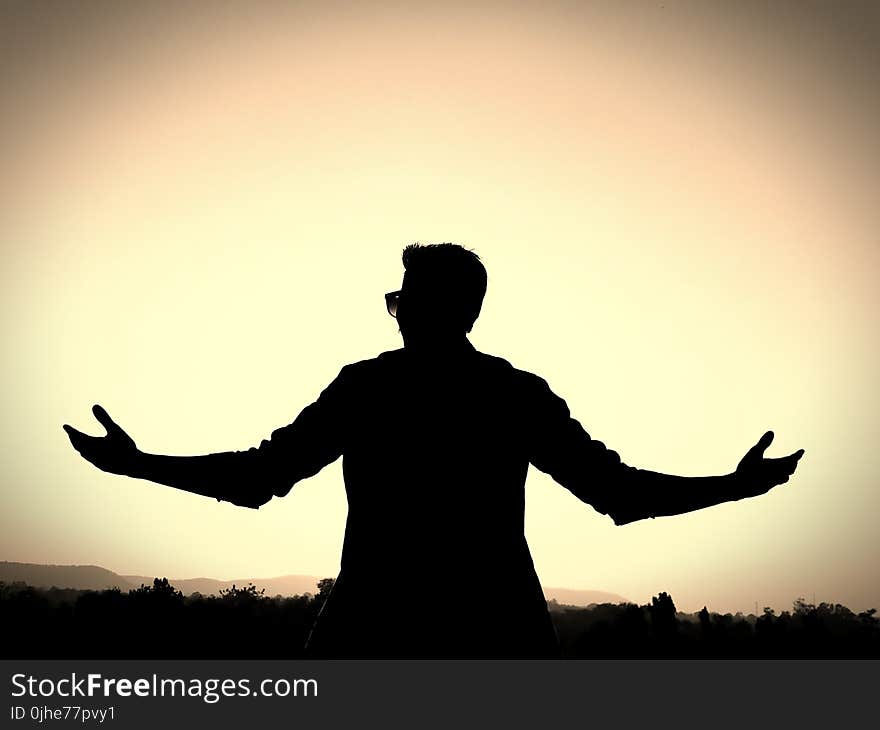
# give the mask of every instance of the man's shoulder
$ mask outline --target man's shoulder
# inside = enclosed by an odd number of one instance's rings
[[[385,351],[375,356],[366,358],[349,363],[342,367],[339,376],[348,379],[356,378],[374,373],[379,373],[391,366],[403,362],[404,352],[403,348],[393,350]]]
[[[506,358],[474,349],[473,353],[475,361],[490,377],[503,379],[515,387],[530,388],[540,387],[547,383],[541,376],[515,366]],[[407,354],[404,347],[392,350],[384,351],[375,356],[349,363],[342,368],[340,376],[348,380],[355,381],[374,376],[381,376],[400,367],[405,367],[407,362]]]
[[[516,384],[525,386],[534,385],[539,385],[545,380],[538,375],[529,371],[520,368],[514,365],[508,360],[502,357],[481,352],[477,352],[485,366],[507,377]]]
[[[379,370],[385,367],[395,365],[403,362],[405,358],[405,352],[404,348],[399,348],[392,350],[384,351],[375,356],[351,363],[348,367],[355,371],[367,372]]]
[[[485,353],[478,353],[484,365],[488,378],[508,394],[507,396],[530,407],[534,404],[542,402],[551,391],[548,383],[542,376],[516,366],[505,358]]]

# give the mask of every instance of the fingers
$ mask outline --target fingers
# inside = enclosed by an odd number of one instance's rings
[[[77,441],[87,437],[87,435],[68,425],[67,423],[62,426],[73,444]]]
[[[797,467],[799,459],[804,454],[803,449],[788,456],[776,459],[768,459],[764,461],[769,465],[773,475],[772,479],[775,484],[782,484],[788,482],[791,475],[793,475]]]
[[[767,431],[759,440],[750,451],[762,454],[767,449],[774,439],[774,431]],[[780,463],[785,462],[790,462],[796,465],[805,452],[804,449],[800,449],[785,457],[764,460]]]
[[[787,456],[778,458],[767,459],[765,460],[776,464],[790,466],[794,469],[805,452],[801,449]]]
[[[797,466],[797,460],[789,456],[776,459],[766,459],[765,461],[769,467],[778,473],[783,473],[790,474],[794,472]]]
[[[94,439],[95,438],[79,431],[71,426],[64,424],[63,427],[68,436],[73,447],[82,454],[86,451]]]

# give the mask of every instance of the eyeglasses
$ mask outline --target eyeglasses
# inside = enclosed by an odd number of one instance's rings
[[[387,310],[390,315],[395,318],[397,317],[397,313],[401,292],[399,289],[398,291],[390,292],[385,294],[385,301]]]

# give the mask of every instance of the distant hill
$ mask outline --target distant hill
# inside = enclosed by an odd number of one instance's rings
[[[545,597],[548,601],[555,600],[560,604],[578,606],[588,606],[594,604],[610,603],[613,604],[625,603],[629,600],[617,594],[600,591],[544,587],[544,593]]]
[[[61,588],[73,588],[83,590],[100,590],[115,587],[125,590],[138,587],[139,584],[132,584],[127,580],[113,572],[101,567],[92,565],[46,565],[0,561],[0,581],[8,583],[20,581],[32,586],[42,588],[56,587]]]
[[[229,588],[233,586],[242,587],[252,582],[257,589],[265,589],[265,595],[270,596],[280,595],[285,596],[302,595],[306,593],[316,594],[318,591],[317,584],[320,578],[313,576],[289,575],[280,577],[264,578],[245,578],[225,581],[209,578],[168,579],[170,583],[186,595],[197,592],[203,595],[218,594],[220,590]],[[121,577],[138,587],[142,584],[152,585],[153,577],[125,575]]]
[[[98,566],[86,565],[46,565],[0,561],[0,581],[8,583],[19,581],[38,588],[70,588],[84,590],[100,590],[116,587],[124,591],[153,583],[154,576],[120,575]],[[230,588],[233,584],[240,587],[252,583],[259,589],[265,589],[266,596],[287,596],[317,593],[318,576],[289,575],[269,578],[244,578],[232,580],[220,580],[209,578],[169,578],[169,582],[186,595],[197,592],[203,595],[219,594],[220,589]],[[544,587],[545,598],[565,605],[584,606],[599,603],[624,603],[626,599],[616,594],[599,591]]]
[[[98,566],[68,565],[46,565],[0,561],[0,581],[8,583],[20,581],[32,586],[42,588],[70,588],[82,590],[100,590],[115,587],[125,591],[138,587],[143,584],[152,585],[154,577],[166,577],[156,576],[120,575]],[[196,592],[206,595],[218,594],[221,589],[229,588],[235,585],[240,587],[252,583],[258,588],[265,588],[266,595],[300,595],[307,593],[316,594],[319,577],[313,576],[289,575],[270,578],[245,578],[225,581],[208,578],[169,578],[169,582],[186,595]]]

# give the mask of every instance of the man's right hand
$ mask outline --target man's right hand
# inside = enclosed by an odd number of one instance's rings
[[[102,407],[96,404],[92,410],[95,417],[105,428],[108,433],[104,436],[92,436],[85,434],[66,424],[62,425],[73,446],[85,459],[104,471],[116,474],[130,475],[140,453],[133,439],[119,426],[113,421]]]

